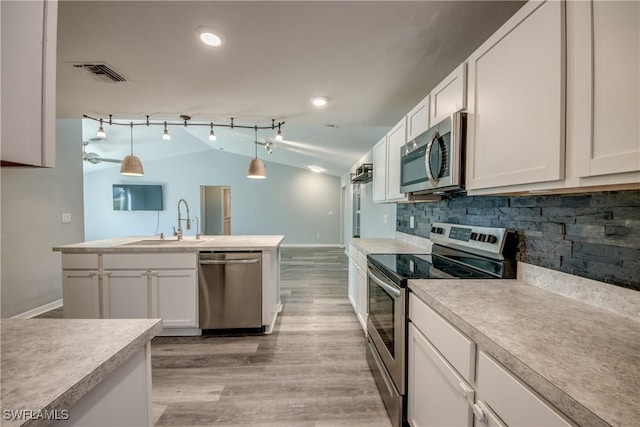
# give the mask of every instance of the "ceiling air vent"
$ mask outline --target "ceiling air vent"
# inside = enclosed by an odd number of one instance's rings
[[[119,83],[129,81],[124,76],[114,70],[107,64],[103,62],[95,62],[91,63],[72,63],[73,67],[89,74],[95,79],[104,83]]]

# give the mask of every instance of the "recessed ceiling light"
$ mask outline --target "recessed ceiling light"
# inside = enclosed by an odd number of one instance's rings
[[[199,37],[201,41],[207,45],[216,47],[221,45],[222,41],[220,37],[213,33],[209,32],[202,32]]]
[[[222,45],[223,40],[219,33],[210,27],[203,26],[197,28],[195,34],[198,39],[203,43],[209,46],[217,47]]]
[[[321,167],[312,165],[307,167],[313,172],[316,173],[320,173],[324,171],[325,171],[325,169]]]
[[[317,96],[311,98],[311,103],[315,106],[320,107],[325,106],[328,102],[328,98],[323,96]]]

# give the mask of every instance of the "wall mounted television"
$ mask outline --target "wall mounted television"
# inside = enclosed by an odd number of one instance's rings
[[[113,184],[113,211],[159,211],[163,210],[163,198],[162,185],[140,185],[118,184]]]

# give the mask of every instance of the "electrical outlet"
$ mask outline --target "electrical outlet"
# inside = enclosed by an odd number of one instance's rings
[[[385,214],[383,216],[383,222],[384,224],[388,224],[388,216],[389,215]]]
[[[320,238],[320,234],[318,234],[320,233],[316,234],[316,238],[319,239]]]
[[[415,229],[415,218],[414,216],[410,216],[410,222],[409,227],[413,229],[414,227]]]
[[[61,220],[62,218],[62,223],[70,223],[71,221],[71,213],[62,213]]]
[[[328,210],[328,215],[331,216],[335,213],[331,210],[329,212]]]

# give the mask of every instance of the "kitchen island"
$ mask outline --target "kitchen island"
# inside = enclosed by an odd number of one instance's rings
[[[285,236],[281,235],[258,236],[236,235],[230,236],[214,236],[188,237],[183,239],[137,236],[116,238],[54,247],[53,250],[62,252],[63,302],[65,318],[162,318],[164,327],[161,335],[200,335],[202,331],[199,327],[198,292],[198,255],[205,252],[261,252],[262,288],[262,327],[265,333],[271,333],[278,313],[281,309],[280,290],[280,245]]]
[[[152,425],[150,341],[162,328],[160,319],[99,320],[78,319],[1,319],[2,353],[1,387],[3,427],[50,425],[63,426]]]

